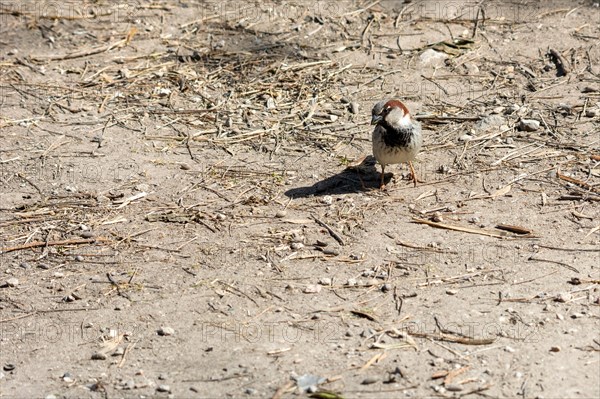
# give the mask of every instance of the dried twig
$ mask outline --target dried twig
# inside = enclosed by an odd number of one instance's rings
[[[329,233],[339,244],[343,246],[345,245],[344,241],[339,234],[334,231],[330,226],[313,215],[313,219],[320,225],[326,229]]]
[[[467,227],[451,225],[445,223],[429,221],[430,220],[421,219],[414,217],[412,219],[413,222],[421,224],[426,224],[434,227],[464,232],[473,234],[477,234],[487,236],[498,238],[509,238],[520,237],[515,235],[510,235],[505,233]],[[528,235],[527,237],[533,237]],[[525,237],[521,235],[521,237]]]
[[[0,251],[0,255],[3,254],[15,251],[34,248],[49,246],[77,245],[92,243],[97,242],[110,242],[110,240],[102,237],[96,237],[98,238],[80,239],[72,239],[56,241],[32,242],[18,246],[5,248]]]

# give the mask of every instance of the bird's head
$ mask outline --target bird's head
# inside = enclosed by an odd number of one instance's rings
[[[411,121],[409,112],[405,105],[399,100],[391,99],[393,100],[386,100],[376,103],[372,110],[372,115],[371,124],[376,125],[384,122],[388,125],[394,127],[399,127],[411,124]]]

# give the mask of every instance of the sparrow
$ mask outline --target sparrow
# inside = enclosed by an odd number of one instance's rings
[[[382,168],[380,188],[384,189],[384,171],[386,165],[407,162],[410,168],[412,178],[416,187],[417,179],[412,163],[421,148],[422,144],[421,125],[413,119],[405,105],[400,101],[396,99],[392,99],[379,102],[375,104],[372,110],[372,115],[371,124],[376,125],[372,134],[372,138],[373,154],[376,160],[380,163]]]

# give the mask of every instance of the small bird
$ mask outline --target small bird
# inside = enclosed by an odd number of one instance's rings
[[[416,187],[417,179],[412,163],[422,146],[422,142],[421,127],[419,123],[412,119],[408,110],[402,102],[396,99],[380,101],[373,107],[371,124],[376,125],[372,134],[372,138],[373,154],[375,158],[382,166],[380,189],[384,189],[384,171],[386,165],[408,162],[411,172],[411,176]]]

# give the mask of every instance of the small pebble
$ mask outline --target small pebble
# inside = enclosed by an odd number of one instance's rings
[[[124,349],[120,347],[118,348],[113,352],[112,356],[122,356],[124,353]]]
[[[191,166],[189,164],[185,163],[181,163],[180,166],[181,169],[184,170],[190,170],[191,168]]]
[[[584,314],[580,313],[574,313],[570,316],[572,319],[583,318],[584,316]]]
[[[226,215],[225,215],[221,213],[217,213],[216,216],[217,219],[221,221],[225,220],[227,218]]]
[[[170,386],[165,384],[162,384],[158,386],[156,390],[159,392],[171,392],[171,390]]]
[[[331,285],[332,281],[332,279],[328,277],[322,277],[324,278],[320,278],[318,282],[320,285],[329,286]]]
[[[329,195],[326,195],[321,198],[321,202],[325,204],[330,205],[333,203],[333,197]]]
[[[536,120],[532,119],[522,119],[519,124],[518,126],[519,130],[527,132],[532,132],[538,130],[540,127],[540,122]]]
[[[8,363],[4,365],[3,368],[4,371],[10,371],[14,370],[16,366],[15,365],[11,363]]]
[[[455,384],[445,384],[445,387],[447,391],[454,392],[459,392],[463,390],[463,387],[459,385]]]
[[[248,395],[254,395],[258,393],[259,392],[255,389],[251,388],[246,388],[245,393]]]
[[[351,278],[347,280],[346,285],[349,286],[356,286],[357,284],[357,280],[353,278]]]
[[[561,350],[560,346],[553,346],[550,348],[550,352],[560,352]]]
[[[350,112],[353,114],[358,114],[359,112],[359,106],[357,102],[351,102],[350,107]]]
[[[368,385],[373,384],[379,381],[377,377],[367,377],[360,383],[363,385]]]
[[[462,142],[467,142],[472,140],[473,138],[473,136],[468,134],[464,134],[457,139]]]
[[[587,117],[588,117],[592,118],[597,116],[598,114],[598,110],[596,109],[587,109],[585,115]]]
[[[444,219],[442,215],[439,211],[436,211],[432,216],[431,220],[435,222],[442,222]]]
[[[10,278],[6,280],[6,284],[10,287],[17,287],[19,284],[19,280],[16,278]]]
[[[45,270],[47,270],[51,267],[49,265],[42,263],[38,265],[38,268]]]
[[[340,252],[338,250],[334,249],[326,249],[328,248],[324,249],[323,248],[322,252],[327,255],[332,255],[336,256],[340,254]]]
[[[449,289],[447,291],[446,289],[446,294],[451,295],[455,295],[459,292],[457,290]]]
[[[75,256],[75,260],[78,262],[82,262],[84,261],[84,257],[80,255],[76,255],[78,256]]]
[[[275,216],[278,218],[284,218],[287,214],[288,213],[284,210],[280,210],[276,212]]]
[[[94,360],[106,360],[107,358],[106,354],[98,352],[96,352],[92,354],[91,359]]]
[[[26,269],[26,270],[31,268],[31,265],[30,264],[26,262],[21,262],[19,266],[24,269]]]
[[[555,300],[558,302],[564,303],[569,301],[572,299],[572,295],[570,293],[566,292],[561,292],[563,293],[559,293]]]
[[[62,379],[64,382],[69,383],[73,382],[75,380],[69,372],[67,372],[63,374]]]
[[[381,288],[382,292],[386,292],[391,291],[393,287],[392,286],[391,284],[385,283],[387,284],[383,284],[383,286]]]
[[[90,231],[84,231],[79,235],[83,238],[92,238],[94,237],[94,233]]]
[[[321,291],[322,287],[319,285],[309,284],[311,285],[307,285],[302,292],[311,294],[314,293],[318,293]]]
[[[445,387],[438,385],[434,385],[431,387],[435,392],[443,394],[446,390]]]
[[[158,335],[163,336],[170,336],[175,334],[175,330],[173,328],[169,327],[162,327],[157,330]]]
[[[503,349],[507,352],[510,353],[514,353],[516,350],[513,348],[509,346],[507,346]]]
[[[122,388],[125,390],[131,390],[135,389],[135,382],[133,379],[129,379],[122,384]]]
[[[290,245],[290,246],[292,250],[298,250],[303,248],[304,246],[304,244],[299,242],[295,242]]]

